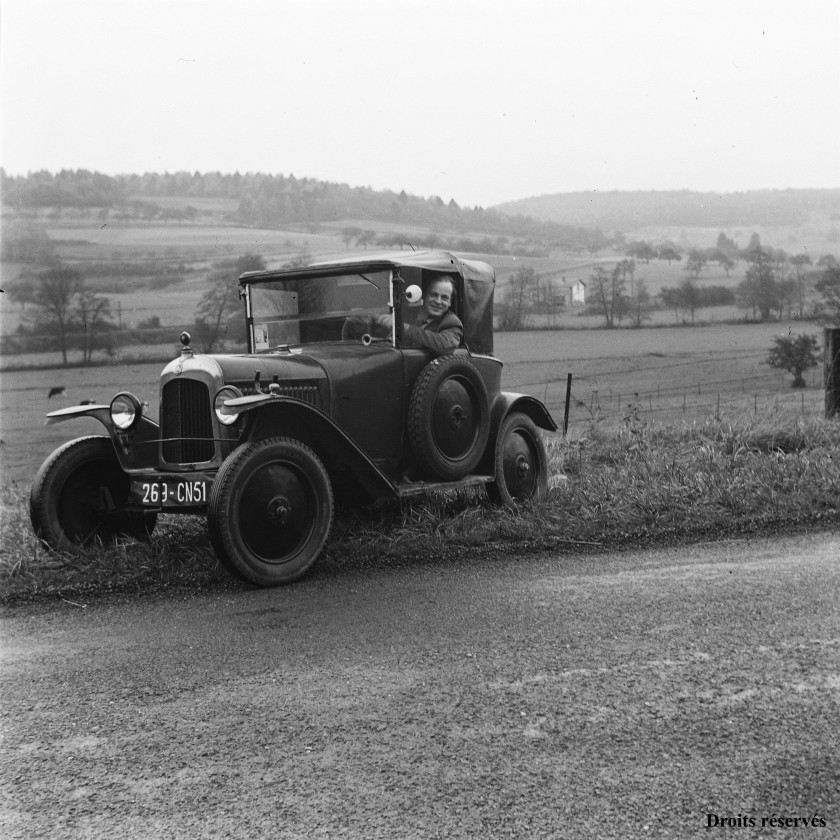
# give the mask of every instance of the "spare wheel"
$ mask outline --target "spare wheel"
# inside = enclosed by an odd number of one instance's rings
[[[411,393],[408,418],[409,441],[419,468],[424,472],[446,480],[454,480],[469,474],[481,459],[487,444],[490,428],[489,401],[486,387],[478,371],[467,357],[446,354],[431,361],[421,372]]]

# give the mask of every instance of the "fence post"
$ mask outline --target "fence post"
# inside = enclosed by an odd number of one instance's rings
[[[824,364],[825,402],[825,419],[832,419],[840,413],[840,327],[825,327],[824,332],[825,347]]]
[[[563,432],[564,439],[566,437],[568,429],[571,392],[572,378],[572,374],[568,372],[567,379],[567,384],[564,415]]]

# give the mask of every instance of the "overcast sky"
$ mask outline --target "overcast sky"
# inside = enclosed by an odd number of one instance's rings
[[[271,172],[453,199],[463,206],[485,206],[535,195],[582,190],[687,189],[726,192],[760,188],[840,187],[840,2],[836,0],[564,0],[507,2],[459,0],[47,0],[0,0],[0,69],[2,132],[0,160],[7,173],[84,168],[110,174],[153,171]]]

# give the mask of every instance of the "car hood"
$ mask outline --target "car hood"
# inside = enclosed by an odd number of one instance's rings
[[[282,354],[236,355],[214,355],[210,357],[220,367],[225,383],[236,383],[253,382],[258,371],[262,386],[268,385],[275,377],[282,382],[301,381],[312,382],[326,379],[326,373],[322,365],[308,354],[298,353]]]

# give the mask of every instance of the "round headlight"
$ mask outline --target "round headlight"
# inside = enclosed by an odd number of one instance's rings
[[[113,398],[110,404],[110,414],[111,420],[115,427],[122,431],[127,431],[134,427],[139,421],[142,415],[142,406],[137,397],[128,392],[122,392]]]
[[[225,425],[232,425],[238,418],[238,414],[230,414],[222,413],[223,406],[225,401],[242,396],[241,390],[232,386],[225,386],[217,392],[214,401],[214,409],[219,422]]]

